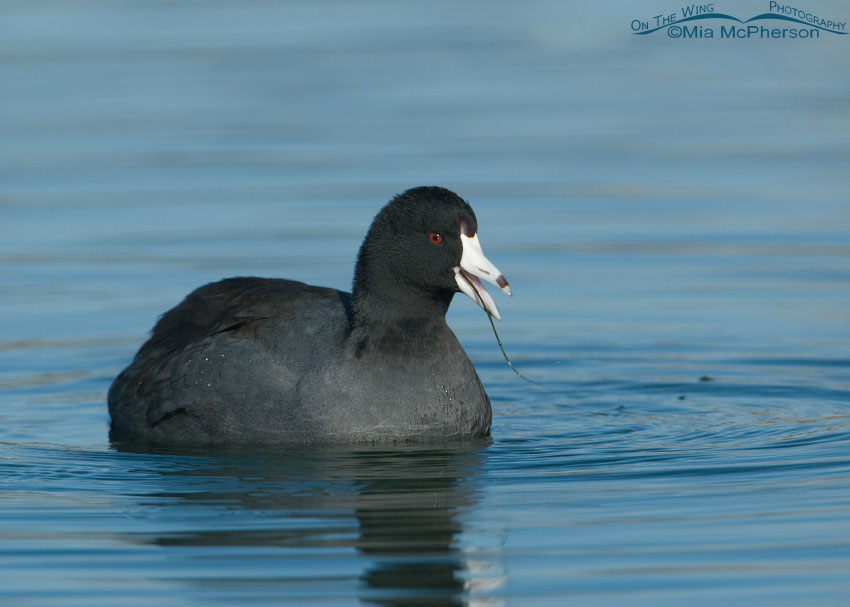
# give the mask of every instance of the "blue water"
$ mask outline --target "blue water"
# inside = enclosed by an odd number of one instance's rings
[[[0,11],[0,408],[0,601],[4,605],[199,605],[704,606],[844,606],[850,593],[850,116],[850,35],[806,40],[683,40],[630,34],[630,21],[681,10],[677,3],[586,3],[246,3],[10,3]],[[484,250],[510,280],[515,297],[500,299],[500,335],[516,366],[536,383],[527,384],[509,371],[481,310],[458,297],[448,317],[494,402],[491,439],[414,448],[313,450],[125,450],[109,444],[105,392],[161,313],[199,284],[233,275],[281,276],[347,290],[357,248],[374,213],[395,193],[419,184],[444,184],[466,197],[477,211]],[[818,1],[803,8],[826,18],[850,21],[846,3]],[[746,1],[715,8],[744,19],[766,11],[768,3]]]

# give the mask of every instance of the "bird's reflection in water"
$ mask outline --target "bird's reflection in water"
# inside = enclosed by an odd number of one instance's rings
[[[374,478],[364,484],[358,498],[357,516],[360,533],[357,545],[362,554],[370,556],[373,564],[362,576],[370,603],[379,605],[426,604],[457,606],[465,605],[463,572],[464,562],[454,542],[462,530],[458,515],[473,502],[468,483],[460,482],[459,474],[470,472],[455,469],[450,454],[431,455],[424,470],[417,470],[417,464],[412,460],[398,470],[397,478]]]
[[[481,440],[440,446],[390,449],[329,449],[305,451],[265,450],[180,450],[121,445],[116,448],[142,454],[154,466],[161,489],[147,494],[144,499],[166,498],[164,516],[172,509],[201,508],[200,520],[205,520],[203,508],[227,509],[227,518],[211,512],[210,525],[198,525],[196,516],[191,529],[175,529],[148,539],[159,546],[230,547],[277,547],[287,550],[275,570],[277,589],[282,595],[294,584],[321,584],[323,580],[354,576],[362,605],[468,606],[467,588],[472,574],[459,545],[463,516],[474,504],[479,491],[483,453],[489,441]],[[351,548],[356,550],[355,566],[339,572],[341,558],[315,559],[315,566],[304,574],[304,561],[290,574],[288,565],[302,553],[307,560],[318,549],[329,550],[337,556]],[[265,571],[263,582],[274,586]]]

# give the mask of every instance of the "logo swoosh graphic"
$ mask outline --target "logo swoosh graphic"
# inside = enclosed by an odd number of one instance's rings
[[[634,32],[635,35],[645,35],[675,25],[679,25],[683,23],[693,21],[705,19],[726,19],[741,23],[746,23],[739,19],[730,15],[717,13],[706,13],[692,16],[645,31]]]

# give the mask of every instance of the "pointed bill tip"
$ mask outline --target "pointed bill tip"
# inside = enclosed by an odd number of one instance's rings
[[[508,282],[501,273],[496,279],[496,283],[499,288],[509,296],[512,296],[512,292]]]

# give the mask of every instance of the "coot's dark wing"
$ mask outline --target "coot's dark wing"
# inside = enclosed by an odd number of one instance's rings
[[[293,398],[297,381],[317,358],[336,351],[350,317],[350,296],[346,293],[288,280],[252,278],[232,278],[200,287],[162,317],[130,366],[117,377],[108,394],[113,433],[169,440],[207,440],[242,424],[246,433],[255,425],[262,427],[270,406]]]

